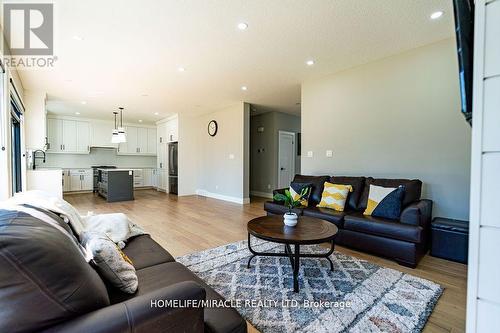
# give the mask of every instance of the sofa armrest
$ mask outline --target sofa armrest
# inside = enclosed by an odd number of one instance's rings
[[[274,200],[274,196],[277,194],[281,194],[285,195],[285,190],[288,190],[288,188],[283,188],[281,189],[277,189],[273,190],[273,202],[283,204],[283,201],[278,201]]]
[[[124,333],[128,332],[143,333],[158,332],[204,332],[204,307],[182,307],[181,303],[179,307],[167,307],[165,302],[169,300],[180,301],[201,301],[206,299],[206,292],[198,283],[187,281],[174,284],[134,298],[89,313],[50,328],[43,332],[103,333],[108,332]]]
[[[432,215],[432,201],[427,199],[423,199],[412,203],[403,209],[400,218],[400,223],[418,226],[420,226],[425,229],[429,228],[431,223]]]
[[[283,188],[281,189],[277,189],[273,190],[273,197],[277,194],[283,194],[283,195],[285,194],[285,190],[287,190],[290,188]]]

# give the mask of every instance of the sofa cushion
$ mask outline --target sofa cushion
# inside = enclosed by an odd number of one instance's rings
[[[289,188],[289,192],[291,196],[294,201],[298,201],[300,202],[300,206],[304,207],[308,207],[309,203],[309,197],[311,192],[312,186],[310,183],[304,183],[292,182]]]
[[[282,215],[288,212],[288,208],[282,204],[271,201],[268,201],[264,203],[264,210],[268,212],[269,213],[277,215]],[[293,213],[294,211],[299,216],[303,214],[303,208],[298,207],[293,209]]]
[[[293,182],[300,183],[308,183],[312,185],[311,193],[309,197],[309,206],[315,207],[321,200],[321,197],[323,190],[324,183],[330,179],[330,176],[315,176],[301,175],[297,174],[294,178]]]
[[[362,210],[366,209],[368,200],[369,190],[371,184],[384,187],[392,187],[396,188],[402,185],[405,187],[405,193],[403,197],[403,201],[402,206],[403,208],[413,202],[420,200],[422,183],[420,180],[412,179],[414,180],[404,179],[375,179],[371,177],[367,177],[365,183],[362,195],[357,207],[357,210]]]
[[[327,208],[315,207],[310,207],[303,210],[303,215],[316,218],[325,220],[333,223],[339,228],[343,228],[343,223],[345,212],[342,212]]]
[[[95,270],[86,262],[79,249],[71,239],[54,227],[25,213],[14,211],[0,210],[0,332],[18,332],[39,331],[46,327],[109,305],[109,300],[105,286],[103,282]]]
[[[224,298],[206,284],[192,272],[187,268],[181,264],[176,262],[171,262],[148,267],[137,271],[139,282],[139,289],[135,295],[130,295],[116,290],[109,295],[113,304],[129,299],[136,296],[140,296],[161,288],[166,287],[179,282],[188,281],[194,281],[203,287],[206,291],[206,300],[220,300]],[[238,313],[235,309],[229,308],[205,308],[204,317],[206,329],[205,332],[230,333],[246,332],[246,322]]]
[[[347,199],[352,189],[352,185],[336,184],[325,182],[321,200],[317,207],[333,209],[337,211],[344,211]]]
[[[401,212],[402,200],[405,189],[403,185],[396,188],[378,186],[371,184],[370,187],[367,207],[363,213],[364,215],[368,215],[396,220],[400,218]]]
[[[149,236],[151,235],[141,235],[136,237],[135,237],[128,240],[123,251],[131,260],[136,270],[155,265],[163,263],[176,261],[163,247],[162,247]]]
[[[422,242],[424,237],[423,229],[419,226],[407,225],[387,219],[376,217],[366,216],[359,212],[358,212],[344,216],[344,229],[379,236],[416,243]]]
[[[136,272],[132,262],[114,242],[106,234],[95,231],[86,231],[82,233],[82,243],[88,251],[92,253],[96,268],[103,280],[124,291],[132,294],[136,291],[138,282]]]
[[[330,178],[330,182],[336,184],[351,185],[353,189],[349,195],[347,200],[346,209],[356,210],[360,199],[364,189],[365,177],[340,176],[333,176]]]

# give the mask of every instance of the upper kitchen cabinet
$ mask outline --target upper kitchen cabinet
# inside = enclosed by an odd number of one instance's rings
[[[57,153],[80,154],[88,154],[90,150],[90,126],[89,122],[69,119],[49,118],[47,121],[48,153]]]
[[[158,139],[157,143],[163,143],[174,142],[178,141],[178,120],[177,116],[172,116],[161,121],[157,122],[158,128]]]
[[[178,121],[176,116],[175,118],[171,119],[168,121],[167,122],[167,142],[174,142],[178,141]]]
[[[157,130],[154,128],[148,128],[147,137],[147,152],[150,154],[157,155],[157,143],[156,145]]]
[[[143,155],[156,156],[156,129],[154,128],[145,127],[127,126],[125,131],[126,131],[127,142],[120,144],[118,151],[118,155]]]

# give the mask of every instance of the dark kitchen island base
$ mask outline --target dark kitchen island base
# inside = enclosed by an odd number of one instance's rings
[[[99,188],[98,193],[109,202],[129,201],[134,199],[133,176],[133,170],[115,169],[99,169]]]

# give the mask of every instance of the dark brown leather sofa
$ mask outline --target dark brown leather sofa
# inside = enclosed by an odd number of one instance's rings
[[[176,262],[172,256],[148,235],[139,236],[130,240],[124,251],[131,258],[137,271],[139,283],[138,291],[132,295],[123,293],[105,283],[91,266],[85,260],[76,246],[69,237],[55,227],[22,212],[0,210],[0,332],[70,332],[74,333],[137,332],[212,332],[231,333],[248,332],[245,320],[232,308],[175,307],[166,305],[169,300],[180,302],[186,301],[219,300],[224,299],[184,266]],[[71,232],[66,223],[53,214],[60,226]]]
[[[432,200],[420,199],[422,182],[418,180],[400,179],[377,179],[370,177],[316,176],[296,175],[293,182],[309,183],[313,186],[309,200],[309,208],[296,208],[295,212],[300,215],[316,217],[333,223],[340,229],[336,239],[337,244],[390,258],[402,265],[414,268],[424,254],[428,251],[432,213]],[[387,187],[405,186],[405,194],[403,198],[402,212],[399,220],[393,220],[363,215],[363,211],[366,209],[370,184]],[[353,189],[347,200],[344,213],[329,209],[315,207],[320,202],[325,181],[337,184],[352,185]],[[264,204],[264,208],[269,215],[283,215],[287,210],[280,202],[269,201]],[[274,194],[279,192],[283,193],[284,189],[274,190]]]

